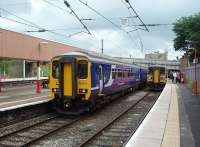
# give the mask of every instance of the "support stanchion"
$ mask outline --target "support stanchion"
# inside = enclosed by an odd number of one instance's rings
[[[194,79],[195,77],[194,82],[194,96],[197,96],[198,87],[197,78],[197,52],[195,47],[194,52],[195,50],[194,64],[195,64],[194,71]]]
[[[198,87],[197,84],[198,86],[197,80],[194,80],[194,96],[197,96],[197,91]]]
[[[37,88],[37,93],[41,93],[41,88],[40,75],[40,62],[38,60],[37,65],[37,82],[36,80]]]
[[[2,91],[2,81],[0,76],[0,94]]]

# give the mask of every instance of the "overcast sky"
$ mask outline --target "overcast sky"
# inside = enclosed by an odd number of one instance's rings
[[[169,25],[170,26],[149,27],[150,32],[139,30],[128,34],[124,32],[136,29],[137,28],[129,26],[140,23],[137,18],[126,19],[124,18],[132,16],[132,11],[128,11],[126,3],[122,0],[82,0],[90,6],[102,14],[117,25],[121,27],[124,31],[121,30],[113,25],[97,14],[86,7],[77,0],[68,0],[71,7],[80,18],[92,18],[93,20],[82,21],[88,28],[92,35],[85,33],[86,31],[80,23],[74,16],[70,14],[70,10],[65,5],[62,0],[0,0],[0,13],[3,18],[0,17],[0,27],[3,28],[20,32],[35,36],[52,40],[83,48],[84,48],[99,52],[101,51],[101,39],[104,39],[104,50],[105,54],[114,56],[129,57],[130,55],[133,57],[144,57],[144,53],[150,53],[156,51],[163,52],[168,51],[168,55],[169,59],[174,59],[182,54],[181,52],[175,52],[173,46],[173,39],[176,37],[172,30],[173,26]],[[171,24],[181,17],[186,16],[200,12],[200,0],[130,0],[130,2],[145,24]],[[38,29],[7,20],[5,18],[28,24],[28,22],[11,15],[9,12],[29,21],[40,27],[51,30],[54,32],[59,33],[59,36],[49,32],[37,33],[39,32],[26,32],[29,31],[39,30]],[[47,2],[53,3],[63,9],[62,10],[51,5]],[[83,31],[85,32],[69,37],[72,34]]]

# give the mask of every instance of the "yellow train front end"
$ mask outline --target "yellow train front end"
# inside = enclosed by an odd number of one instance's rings
[[[71,111],[77,111],[79,108],[79,111],[85,111],[85,110],[88,106],[90,102],[91,88],[91,67],[90,69],[91,64],[89,60],[85,57],[81,56],[64,55],[53,58],[50,65],[50,78],[49,85],[51,96],[52,96],[56,99],[54,99],[55,105],[59,111],[64,111],[62,112]]]
[[[147,87],[148,85],[149,89],[154,90],[162,90],[164,87],[167,81],[166,76],[166,69],[164,67],[156,66],[151,66],[148,68],[147,81]]]

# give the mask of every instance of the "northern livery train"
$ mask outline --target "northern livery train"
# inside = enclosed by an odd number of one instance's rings
[[[55,98],[54,100],[56,105],[59,109],[59,111],[64,112],[68,111],[69,112],[81,113],[96,107],[97,103],[104,101],[109,101],[109,99],[113,94],[120,93],[124,93],[128,91],[132,91],[144,85],[146,81],[147,71],[145,68],[131,64],[121,62],[116,59],[102,55],[86,52],[77,51],[75,52],[69,52],[55,57],[51,60],[50,71],[50,81],[49,85],[51,94]]]
[[[147,85],[149,89],[154,90],[162,90],[164,87],[167,81],[167,75],[166,77],[167,69],[165,67],[154,65],[152,65],[148,67],[147,81]]]

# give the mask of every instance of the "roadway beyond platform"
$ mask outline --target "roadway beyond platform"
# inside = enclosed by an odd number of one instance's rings
[[[42,89],[41,93],[40,94],[36,93],[36,86],[34,85],[28,85],[26,86],[16,87],[4,89],[3,92],[0,93],[0,112],[11,110],[23,107],[39,104],[47,102],[53,99],[53,98],[49,96],[49,89]]]
[[[199,147],[200,145],[200,97],[193,96],[192,91],[185,86],[187,85],[177,84],[173,84],[170,82],[168,82],[165,87],[157,101],[144,120],[140,125],[136,131],[125,145],[127,147],[186,147]]]

